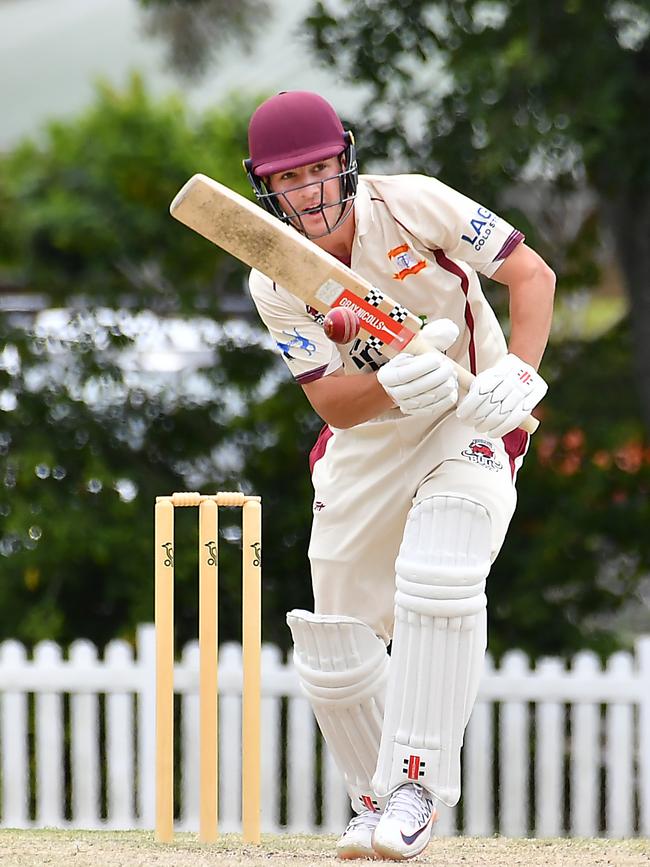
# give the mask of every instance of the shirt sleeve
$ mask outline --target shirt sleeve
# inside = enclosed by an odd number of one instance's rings
[[[404,217],[409,230],[433,249],[442,249],[452,259],[459,259],[467,263],[476,271],[490,277],[524,238],[522,233],[492,211],[434,178],[418,175],[399,177],[399,209]]]
[[[252,270],[249,279],[249,290],[257,310],[271,337],[297,382],[303,384],[314,381],[342,367],[342,360],[336,345],[325,336],[322,325],[323,315],[312,308],[308,308],[303,302],[259,272]]]

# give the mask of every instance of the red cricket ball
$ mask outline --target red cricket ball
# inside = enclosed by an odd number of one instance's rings
[[[360,323],[359,319],[354,311],[347,307],[334,307],[326,314],[323,324],[324,331],[327,337],[333,342],[340,344],[346,344],[356,338],[360,328]]]

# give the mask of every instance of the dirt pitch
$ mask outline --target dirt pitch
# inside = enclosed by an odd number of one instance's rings
[[[264,835],[261,846],[243,845],[238,837],[227,835],[214,845],[199,844],[195,835],[179,833],[173,845],[156,844],[150,832],[89,832],[0,830],[0,866],[5,867],[165,867],[227,867],[241,865],[248,867],[308,867],[312,865],[343,864],[334,857],[334,837],[281,836]],[[555,867],[650,867],[650,840],[633,839],[629,840],[520,840],[495,838],[438,838],[433,840],[426,851],[410,863],[441,867]]]

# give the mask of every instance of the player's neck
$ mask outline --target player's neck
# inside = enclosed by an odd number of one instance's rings
[[[315,244],[333,255],[340,260],[346,263],[350,262],[355,229],[355,215],[354,211],[336,230],[329,234],[314,240]]]

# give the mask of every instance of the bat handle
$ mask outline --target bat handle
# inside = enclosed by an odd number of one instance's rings
[[[409,342],[405,351],[418,355],[433,351],[438,352],[426,339],[423,335],[418,334]],[[475,378],[472,373],[461,366],[451,359],[450,360],[453,366],[457,375],[459,384],[462,389],[467,392],[470,388]],[[520,427],[529,433],[534,433],[539,426],[539,422],[534,416],[530,415],[520,424]]]

